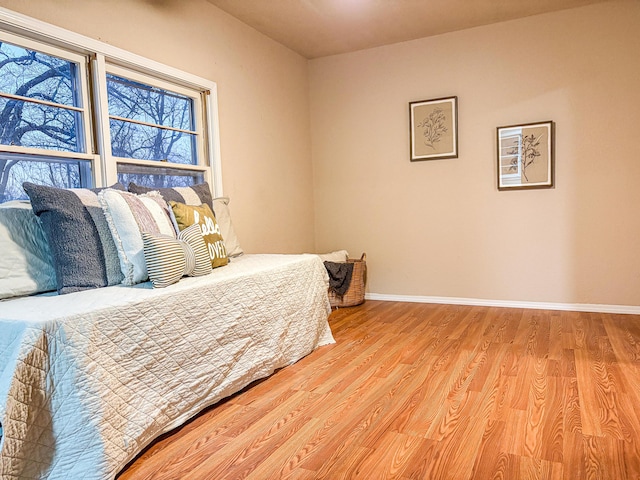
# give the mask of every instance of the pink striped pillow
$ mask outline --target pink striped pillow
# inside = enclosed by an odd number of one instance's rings
[[[124,279],[122,283],[126,285],[131,285],[148,280],[148,273],[144,256],[144,247],[142,232],[167,235],[176,238],[176,231],[170,216],[168,205],[156,191],[141,195],[116,190],[108,189],[101,192],[98,196],[99,202],[103,210],[117,249],[121,268]]]

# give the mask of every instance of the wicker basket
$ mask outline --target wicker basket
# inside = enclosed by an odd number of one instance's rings
[[[363,253],[360,259],[348,259],[347,262],[354,264],[351,282],[347,292],[342,296],[337,295],[334,291],[329,290],[329,298],[331,307],[346,307],[359,305],[364,302],[367,269],[366,264],[366,253]]]

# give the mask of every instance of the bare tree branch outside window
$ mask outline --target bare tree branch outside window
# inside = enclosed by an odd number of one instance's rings
[[[183,164],[195,164],[196,160],[193,150],[193,135],[184,131],[192,131],[192,103],[189,98],[161,89],[113,75],[108,75],[108,96],[113,155],[117,157],[166,161]],[[170,127],[181,130],[166,129],[161,127]]]

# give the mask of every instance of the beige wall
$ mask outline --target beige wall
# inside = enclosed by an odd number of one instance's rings
[[[224,193],[232,198],[231,208],[236,229],[244,249],[251,252],[296,252],[314,249],[312,181],[310,147],[307,60],[244,25],[204,0],[163,1],[155,0],[0,0],[0,6],[40,19],[217,82],[218,87]]]
[[[346,248],[354,254],[368,252],[371,293],[463,297],[527,301],[640,305],[640,251],[635,247],[640,234],[640,188],[640,143],[635,139],[640,120],[640,31],[640,3],[622,0],[308,62],[202,0],[167,1],[155,0],[0,0],[0,5],[218,82],[224,190],[232,199],[232,214],[243,246],[249,252],[292,252]],[[550,119],[557,123],[556,189],[539,191],[497,192],[495,176],[495,126]],[[408,162],[408,101],[457,95],[459,99],[460,158],[412,163]]]
[[[439,296],[522,301],[640,305],[640,187],[640,143],[638,139],[640,119],[640,3],[633,1],[607,3],[499,24],[353,53],[310,61],[310,88],[317,249],[347,248],[352,255],[367,251],[370,270],[369,292],[384,294]],[[496,185],[496,126],[547,120],[556,121],[556,188],[551,190],[498,192]],[[459,96],[459,159],[409,163],[408,102],[452,95]]]

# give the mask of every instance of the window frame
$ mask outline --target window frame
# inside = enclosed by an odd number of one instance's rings
[[[207,123],[204,118],[204,98],[208,92],[191,89],[175,83],[169,82],[157,77],[111,63],[103,55],[94,60],[105,64],[99,68],[105,72],[101,77],[101,81],[96,84],[97,94],[105,102],[101,120],[98,124],[100,128],[98,132],[99,140],[104,147],[103,152],[104,156],[110,160],[106,173],[107,183],[113,183],[117,182],[117,167],[118,163],[155,167],[168,167],[186,170],[190,170],[204,173],[205,180],[211,184],[211,177],[210,160],[207,153],[207,133],[203,126]],[[111,74],[180,94],[193,99],[193,113],[195,125],[197,164],[193,165],[164,162],[160,166],[157,160],[145,160],[117,157],[112,154],[111,145],[110,117],[108,109],[107,74]]]
[[[148,83],[151,78],[154,85],[180,93],[177,88],[193,93],[198,91],[200,98],[194,104],[194,119],[203,137],[197,142],[198,165],[188,165],[163,162],[163,166],[201,171],[210,185],[214,196],[223,196],[217,92],[217,84],[209,80],[54,25],[0,7],[0,34],[13,36],[19,40],[17,45],[48,53],[45,49],[64,53],[50,53],[65,59],[71,55],[86,59],[84,67],[78,69],[83,77],[80,86],[86,107],[87,121],[84,126],[84,141],[87,149],[86,153],[60,152],[70,158],[92,160],[93,186],[106,186],[117,182],[117,163],[122,162],[153,166],[159,166],[157,161],[122,159],[112,156],[109,130],[106,73],[125,72],[120,75],[136,80],[132,75],[145,79],[142,83]],[[19,153],[58,156],[58,151],[43,150],[29,151],[20,148]],[[13,147],[0,145],[0,150],[11,152]]]
[[[82,128],[76,135],[81,135],[83,151],[79,152],[12,145],[0,145],[3,151],[14,153],[22,153],[30,155],[37,155],[89,160],[94,160],[92,126],[92,112],[87,71],[89,62],[86,55],[82,55],[47,44],[39,42],[27,37],[7,32],[0,29],[0,41],[33,51],[65,60],[76,65],[79,100],[79,105],[71,106],[36,100],[23,99],[19,96],[1,94],[2,98],[14,98],[25,103],[41,104],[80,113],[82,118]]]

